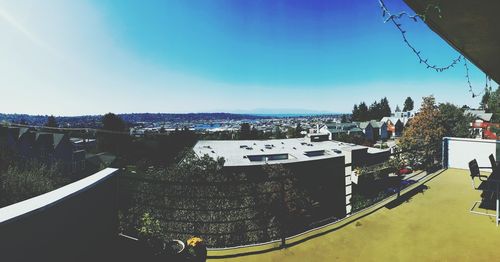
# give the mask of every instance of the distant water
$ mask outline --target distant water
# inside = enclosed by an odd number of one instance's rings
[[[305,117],[316,116],[333,115],[337,115],[340,113],[264,113],[260,114],[251,114],[255,116],[270,117],[284,118],[289,117]]]
[[[198,124],[194,126],[194,129],[197,130],[205,130],[215,128],[220,128],[222,125],[218,123],[215,123],[211,124]]]

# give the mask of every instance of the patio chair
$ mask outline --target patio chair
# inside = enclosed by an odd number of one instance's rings
[[[496,180],[489,179],[489,177],[484,175],[480,175],[480,168],[475,158],[473,160],[469,162],[469,167],[472,184],[473,189],[483,191],[482,198],[483,199],[479,201],[475,201],[473,205],[470,210],[470,212],[475,214],[496,217],[496,222],[498,227],[498,214],[499,208],[498,189],[500,181]],[[484,212],[474,211],[474,208],[482,203],[484,198],[485,193],[490,193],[496,195],[496,214],[489,214]],[[480,183],[477,187],[475,183],[476,177]]]
[[[498,172],[500,172],[498,168],[498,163],[497,163],[493,154],[491,154],[490,153],[489,158],[491,164],[492,174],[500,175]]]
[[[489,191],[488,188],[492,183],[488,183],[488,176],[482,175],[481,175],[479,166],[476,159],[473,159],[473,160],[469,162],[469,167],[472,185],[473,189],[478,190],[485,190]],[[477,187],[475,183],[476,177],[480,182],[480,183]]]

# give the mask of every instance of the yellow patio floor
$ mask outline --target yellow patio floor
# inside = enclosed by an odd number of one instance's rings
[[[475,215],[470,213],[469,209],[475,201],[480,199],[480,192],[472,189],[468,170],[448,169],[422,185],[416,193],[409,192],[406,196],[406,201],[391,203],[372,213],[353,221],[346,226],[287,248],[258,254],[222,259],[213,259],[212,261],[293,261],[428,261],[495,261],[500,260],[500,227],[496,227],[493,217]],[[230,255],[233,251],[227,250],[226,255]]]

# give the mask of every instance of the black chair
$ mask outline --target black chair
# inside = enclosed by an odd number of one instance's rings
[[[499,202],[498,193],[499,185],[500,181],[484,175],[481,175],[480,168],[475,158],[469,162],[469,167],[472,184],[473,189],[483,191],[482,197],[483,199],[479,201],[475,201],[473,205],[470,210],[470,212],[475,214],[488,216],[495,217],[497,226],[498,226],[499,218],[498,214],[499,210]],[[496,214],[490,214],[482,212],[474,211],[475,207],[483,202],[484,196],[488,194],[496,195]],[[477,178],[481,183],[476,187],[475,181]]]
[[[497,163],[493,154],[490,154],[489,159],[491,164],[492,174],[495,175],[500,175],[498,172],[499,172],[498,165],[498,163]]]
[[[469,167],[472,184],[473,189],[478,190],[488,190],[488,186],[492,184],[488,182],[488,176],[482,175],[481,175],[479,166],[476,159],[473,159],[473,160],[469,162]],[[475,181],[476,177],[480,182],[479,186],[476,186]]]

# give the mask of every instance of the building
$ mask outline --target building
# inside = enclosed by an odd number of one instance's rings
[[[288,139],[264,140],[201,140],[194,146],[193,150],[199,157],[207,155],[215,159],[222,157],[225,161],[224,166],[225,171],[232,173],[242,173],[259,175],[265,165],[280,164],[289,169],[295,174],[303,185],[315,196],[315,200],[326,205],[326,203],[334,210],[336,216],[342,217],[349,214],[351,210],[350,202],[351,192],[351,176],[352,168],[386,161],[389,156],[389,151],[329,140],[315,141],[314,134],[312,137]],[[324,140],[324,134],[320,137]]]
[[[374,141],[375,139],[373,127],[369,121],[365,121],[367,122],[360,122],[358,123],[358,127],[361,129],[364,134],[364,136],[367,140]]]
[[[388,135],[387,124],[384,122],[375,120],[371,120],[370,123],[373,129],[374,139],[375,141],[380,139],[382,140],[386,140],[390,137]]]
[[[83,170],[85,167],[85,151],[80,149],[72,143],[68,135],[66,134],[42,132],[27,128],[11,127],[2,127],[0,129],[0,147],[6,148],[23,159],[35,159],[47,164],[52,164],[56,162],[62,164],[64,170],[74,173]]]
[[[498,124],[491,124],[491,118],[493,117],[493,113],[486,113],[486,111],[482,110],[470,109],[464,110],[464,114],[468,114],[473,115],[474,119],[471,125],[472,130],[476,137],[481,139],[485,138],[486,139],[497,139],[497,134],[491,130],[491,126],[498,126]]]
[[[387,127],[388,136],[391,137],[400,137],[402,134],[404,130],[405,124],[408,123],[409,119],[402,119],[395,117],[383,117],[381,121],[382,122],[386,123]]]
[[[352,135],[364,135],[363,130],[355,123],[330,123],[323,126],[319,129],[319,132],[328,134],[330,138],[330,140],[332,140],[336,139],[339,135],[343,134]]]

